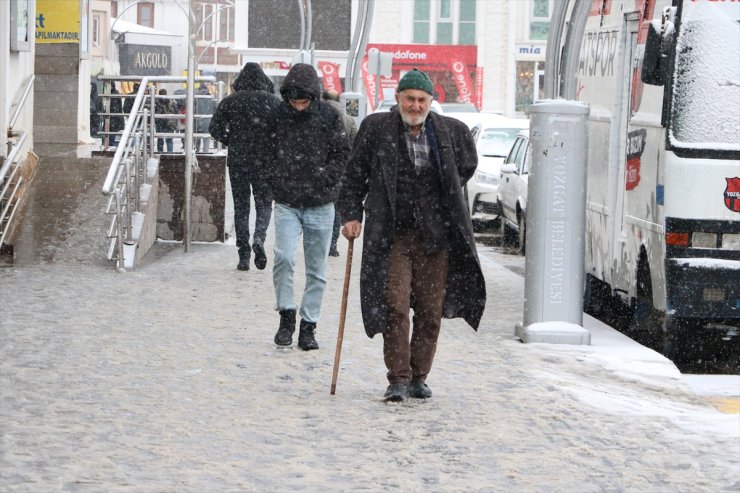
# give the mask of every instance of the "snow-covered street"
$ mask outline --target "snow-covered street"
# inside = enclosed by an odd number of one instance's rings
[[[428,379],[433,398],[386,405],[381,398],[386,385],[381,338],[367,339],[359,317],[358,277],[360,252],[356,250],[345,335],[336,395],[329,394],[334,357],[347,244],[341,240],[339,258],[329,258],[329,283],[317,336],[321,349],[309,352],[275,347],[272,340],[277,324],[271,276],[271,255],[266,271],[237,272],[234,244],[195,244],[187,254],[178,243],[158,243],[138,271],[121,274],[99,261],[100,250],[64,256],[64,244],[58,245],[54,262],[0,269],[3,303],[0,337],[0,484],[4,492],[87,491],[93,492],[318,491],[716,492],[740,490],[740,415],[721,411],[711,398],[738,398],[740,376],[722,376],[685,380],[670,361],[589,317],[584,321],[592,336],[592,346],[522,344],[513,337],[515,322],[521,318],[523,276],[504,266],[487,247],[479,248],[489,293],[486,313],[478,334],[460,321],[444,321],[435,365]]]

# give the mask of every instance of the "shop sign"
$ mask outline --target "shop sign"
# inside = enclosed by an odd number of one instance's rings
[[[80,34],[80,0],[36,0],[36,16],[35,23],[36,27],[35,42],[41,44],[79,43]]]
[[[402,74],[414,68],[425,71],[433,81],[435,88],[435,95],[440,102],[472,102],[480,108],[480,93],[482,85],[478,81],[477,46],[456,45],[377,44],[371,43],[367,45],[367,50],[375,48],[382,52],[389,52],[393,54],[392,77],[382,77],[377,82],[375,74],[368,74],[363,63],[363,76],[371,105],[374,100],[374,92],[379,85],[384,89],[395,89]]]
[[[119,59],[121,75],[141,75],[145,76],[166,75],[171,75],[171,46],[140,45],[134,44],[119,44]]]

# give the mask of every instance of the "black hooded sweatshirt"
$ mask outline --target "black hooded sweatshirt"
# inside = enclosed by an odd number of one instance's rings
[[[267,117],[280,103],[279,97],[274,94],[274,85],[257,63],[249,62],[243,68],[233,84],[234,92],[222,100],[210,121],[209,132],[212,137],[229,148],[227,164],[261,172],[255,164],[266,151],[265,146],[267,139]]]
[[[319,100],[321,88],[318,76],[314,68],[307,64],[295,64],[286,76],[280,90],[284,100],[272,113],[268,124],[269,146],[266,162],[269,180],[275,202],[294,207],[314,207],[336,201],[338,193],[338,183],[342,175],[349,153],[349,140],[340,114],[331,106]],[[309,107],[303,111],[296,110],[288,103],[290,98],[308,97],[311,101]]]

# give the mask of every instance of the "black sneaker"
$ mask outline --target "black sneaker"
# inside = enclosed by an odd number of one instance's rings
[[[275,344],[281,346],[290,346],[292,343],[292,336],[295,330],[296,310],[283,310],[279,312],[280,314],[280,323],[279,328],[274,337]]]
[[[390,384],[387,389],[384,395],[384,402],[399,402],[404,400],[408,395],[408,386],[404,383],[398,383]]]
[[[339,257],[340,255],[339,251],[335,248],[331,248],[328,254],[329,256],[334,257]]]
[[[255,255],[254,262],[256,268],[260,270],[264,270],[267,263],[267,259],[263,245],[260,243],[255,242],[252,246],[252,249]]]
[[[320,348],[315,338],[316,323],[307,322],[301,319],[300,326],[298,344],[299,348],[305,351],[312,350],[316,350]]]
[[[408,389],[408,393],[409,397],[421,399],[431,398],[432,392],[428,386],[423,382],[419,380],[412,380],[410,384]]]

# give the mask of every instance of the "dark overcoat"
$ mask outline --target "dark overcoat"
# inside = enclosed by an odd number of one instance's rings
[[[361,301],[363,320],[367,335],[371,337],[386,330],[388,315],[386,297],[389,257],[395,234],[395,219],[397,172],[403,153],[408,153],[401,116],[398,111],[370,114],[362,122],[342,181],[338,205],[343,223],[353,220],[363,221],[363,250],[361,270]],[[446,318],[462,318],[476,331],[483,313],[486,299],[486,288],[475,245],[472,223],[465,201],[462,187],[473,175],[477,166],[477,155],[474,141],[468,127],[458,120],[430,112],[425,124],[430,139],[431,155],[440,173],[441,195],[450,217],[449,236],[449,268],[442,315]]]

